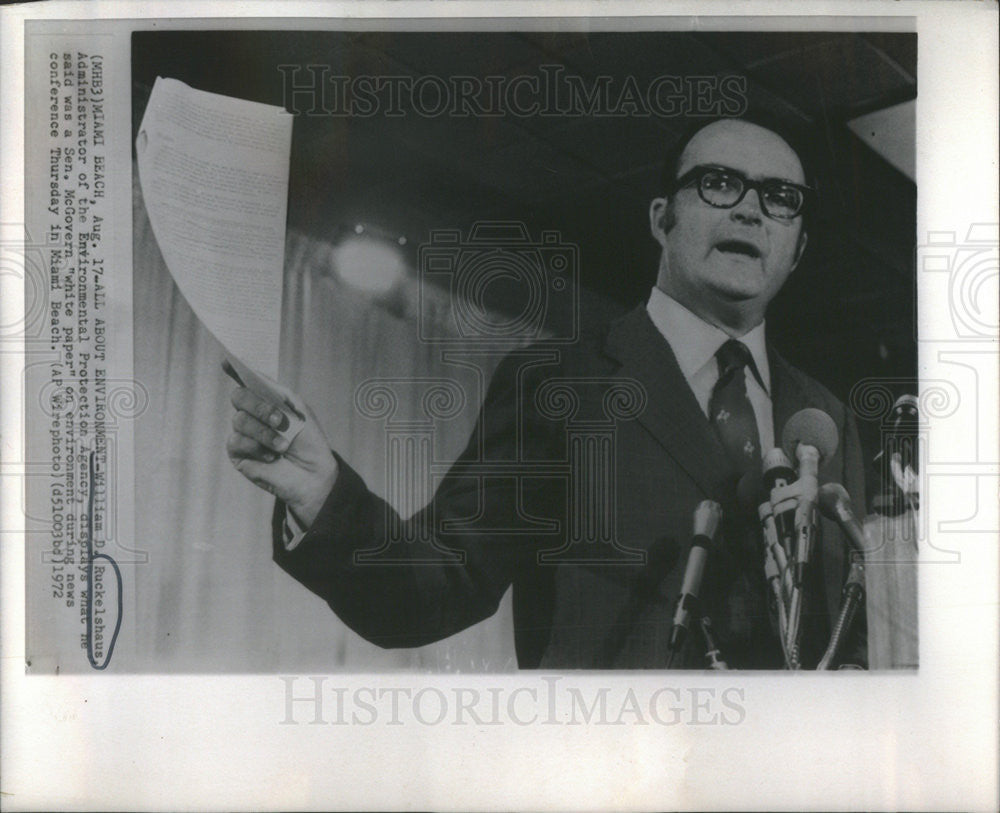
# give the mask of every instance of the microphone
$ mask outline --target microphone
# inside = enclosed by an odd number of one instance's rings
[[[821,410],[807,407],[794,414],[785,425],[782,434],[782,446],[789,457],[798,460],[798,479],[794,485],[796,494],[795,523],[795,551],[792,583],[793,587],[788,610],[788,627],[786,643],[786,659],[791,669],[800,669],[799,637],[803,602],[805,574],[811,560],[816,528],[816,501],[818,489],[818,472],[821,461],[834,455],[838,444],[838,431],[831,417]]]
[[[782,448],[775,447],[764,456],[762,465],[763,475],[763,484],[765,491],[769,492],[776,488],[789,485],[796,480],[796,474],[792,464]]]
[[[837,483],[827,483],[820,488],[818,503],[820,511],[825,517],[836,522],[855,551],[862,553],[868,548],[862,527],[853,511],[851,498],[845,488]],[[864,572],[862,562],[854,561],[851,566],[843,591],[841,608],[834,626],[826,652],[817,666],[818,671],[829,669],[843,638],[851,624],[864,596]]]
[[[668,644],[668,657],[667,668],[671,664],[674,654],[681,648],[691,625],[691,621],[697,607],[699,594],[710,547],[712,546],[721,520],[722,511],[719,503],[709,500],[703,500],[695,509],[693,521],[693,537],[673,618],[672,630]]]
[[[777,534],[786,555],[791,556],[795,531],[794,523],[797,493],[792,487],[796,480],[796,474],[788,457],[781,448],[774,448],[765,455],[762,462],[763,472],[763,487],[770,500]]]
[[[769,502],[765,501],[759,507],[758,512],[766,547],[765,552],[765,570],[767,566],[767,559],[773,560],[776,571],[779,598],[785,599],[790,597],[792,585],[791,576],[785,551],[779,542]]]
[[[919,467],[917,443],[917,430],[919,422],[919,402],[913,394],[904,394],[895,401],[892,408],[891,428],[890,442],[893,450],[900,455],[900,467],[904,469],[909,466],[914,472],[919,472]]]
[[[796,586],[801,585],[814,548],[815,520],[815,506],[818,488],[818,471],[821,461],[830,457],[835,453],[838,445],[838,431],[831,417],[821,410],[813,408],[806,408],[794,414],[785,425],[782,435],[782,445],[789,457],[795,457],[799,461],[798,497],[795,515],[796,547],[794,581]]]
[[[886,488],[883,493],[875,498],[876,510],[893,516],[919,508],[919,449],[918,440],[919,418],[919,402],[913,394],[903,394],[893,403],[887,429],[883,438],[882,448],[872,461],[881,464],[882,483]]]
[[[763,543],[764,573],[766,581],[772,593],[779,626],[779,635],[786,664],[792,669],[788,648],[789,623],[788,606],[794,592],[785,551],[779,540],[772,508],[772,501],[764,494],[764,482],[775,482],[776,478],[765,480],[748,470],[740,480],[737,491],[741,506],[750,511],[754,503],[760,500],[756,510],[760,524]],[[794,473],[783,452],[779,448],[778,455],[786,463],[782,478],[794,478]],[[791,503],[794,514],[794,496]]]
[[[790,591],[790,575],[787,569],[787,559],[785,550],[780,544],[771,502],[763,493],[765,480],[748,470],[742,477],[737,488],[737,494],[742,509],[749,513],[756,513],[760,524],[761,536],[764,546],[765,572],[768,573],[769,563],[773,561],[780,590]],[[787,459],[782,451],[778,450],[782,458]]]
[[[818,451],[821,459],[827,459],[835,453],[839,442],[837,427],[832,418],[820,409],[812,408],[805,408],[793,414],[786,424],[782,433],[782,447],[790,458],[797,456],[797,450],[800,445],[812,446]]]
[[[889,465],[891,474],[907,505],[912,510],[919,508],[919,465],[918,454],[919,450],[917,433],[919,421],[918,402],[915,396],[907,394],[898,398],[893,407],[892,436],[889,443],[890,451]]]
[[[893,425],[893,429],[898,431],[902,427],[917,423],[919,419],[919,402],[916,396],[909,394],[905,394],[896,399],[892,407]]]
[[[788,628],[788,609],[786,605],[786,598],[783,586],[787,580],[782,577],[788,575],[788,571],[780,569],[773,551],[781,552],[780,545],[776,545],[774,549],[770,548],[765,550],[764,574],[773,594],[775,609],[778,617],[779,635],[786,664],[792,666],[789,657],[787,644]]]
[[[854,549],[860,553],[864,553],[868,547],[862,526],[853,511],[851,498],[845,488],[837,483],[826,483],[819,489],[818,502],[820,512],[827,518],[837,523]]]

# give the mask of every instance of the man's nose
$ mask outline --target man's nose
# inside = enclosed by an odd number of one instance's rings
[[[731,217],[742,222],[751,223],[758,223],[762,222],[763,213],[759,197],[759,193],[757,189],[748,189],[739,203],[731,209]]]

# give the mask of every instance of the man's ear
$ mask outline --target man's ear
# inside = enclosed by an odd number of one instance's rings
[[[804,228],[800,233],[797,244],[794,260],[792,266],[792,271],[796,268],[804,253],[808,242],[808,235]]]
[[[673,213],[670,201],[664,197],[658,197],[651,201],[649,209],[650,230],[652,235],[661,245],[665,245],[666,234],[673,225]]]

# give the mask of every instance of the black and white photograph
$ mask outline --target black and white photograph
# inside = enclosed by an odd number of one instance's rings
[[[872,620],[883,648],[870,665],[863,556],[885,559],[884,527],[915,539],[918,410],[914,313],[916,35],[911,33],[441,32],[157,32],[132,34],[133,130],[137,142],[134,229],[135,362],[150,405],[136,420],[136,535],[149,551],[149,566],[137,569],[136,669],[414,668],[419,670],[916,668],[914,555],[893,576],[914,600]],[[279,192],[273,231],[250,228],[233,213],[261,203],[277,120],[291,129],[285,236]],[[290,392],[281,398],[222,369],[241,350],[246,367],[262,366]],[[242,117],[235,99],[260,107],[260,125]],[[293,436],[280,430],[294,412],[306,418]],[[268,280],[258,260],[281,252]]]
[[[996,671],[996,79],[977,75],[997,36],[961,53],[971,67],[950,93],[943,51],[996,14],[996,5],[960,3],[965,17],[927,15],[894,3],[866,16],[465,16],[416,6],[357,15],[24,20],[22,220],[4,203],[4,275],[18,281],[19,312],[0,337],[22,355],[5,367],[24,443],[3,473],[18,477],[3,529],[23,539],[14,573],[18,616],[5,601],[5,646],[21,690],[42,699],[57,720],[88,718],[119,703],[148,711],[101,718],[147,759],[167,748],[143,723],[198,731],[178,773],[202,777],[177,794],[83,792],[67,804],[85,810],[100,801],[153,810],[183,798],[183,806],[314,809],[374,805],[431,809],[988,808],[996,772],[981,774],[982,786],[952,795],[948,779],[957,751],[929,769],[897,739],[932,724],[927,689]],[[977,742],[995,731],[996,691],[949,699],[939,756],[963,729]],[[375,770],[387,745],[413,755],[442,747],[432,766],[408,765],[406,783],[359,783],[360,772]],[[553,767],[587,738],[587,764],[602,766],[542,788],[511,780]],[[752,762],[810,763],[816,783],[775,770],[752,795],[737,795]],[[836,763],[868,778],[837,791],[825,753],[865,742]],[[355,777],[316,776],[325,742],[335,746]],[[485,761],[499,760],[496,793],[472,796]],[[69,776],[18,809],[67,800]],[[232,780],[206,781],[217,755],[228,752]],[[475,769],[443,764],[455,749],[471,753]],[[24,654],[8,645],[7,625],[17,626]],[[224,739],[246,720],[251,738]]]

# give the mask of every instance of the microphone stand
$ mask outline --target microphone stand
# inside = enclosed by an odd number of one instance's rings
[[[694,511],[692,541],[675,610],[668,645],[666,668],[671,668],[675,653],[682,648],[692,620],[700,616],[699,595],[710,548],[713,544],[722,516],[721,505],[711,500],[702,500]]]
[[[785,649],[786,659],[789,669],[794,670],[802,669],[799,657],[799,641],[802,601],[802,589],[794,586],[788,614],[788,638],[783,643]]]
[[[801,668],[799,657],[802,608],[804,597],[806,573],[815,545],[816,523],[816,501],[818,489],[818,470],[820,454],[817,448],[805,443],[799,443],[795,451],[799,464],[799,478],[796,482],[799,494],[795,517],[796,533],[796,543],[792,593],[789,611],[788,649],[790,668],[795,669]]]
[[[904,468],[902,464],[902,457],[898,452],[894,452],[890,459],[890,469],[893,479],[903,498],[907,510],[914,512],[919,509],[919,480],[912,467],[908,463]]]
[[[853,562],[848,575],[843,592],[843,602],[826,651],[817,666],[817,670],[829,670],[845,635],[852,624],[858,608],[862,604],[864,593],[864,568],[860,562]]]
[[[771,548],[765,546],[765,575],[774,597],[778,618],[779,636],[786,665],[791,668],[787,643],[788,621],[784,592],[782,588],[782,572]]]
[[[714,639],[710,617],[705,615],[700,618],[700,625],[706,644],[706,656],[711,670],[729,670],[729,666],[722,658],[720,649]]]

